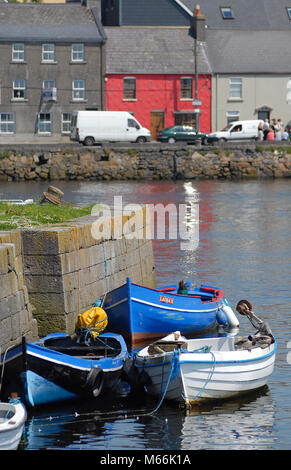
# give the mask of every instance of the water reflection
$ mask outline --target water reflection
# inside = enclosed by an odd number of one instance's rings
[[[272,399],[266,388],[255,396],[237,400],[232,400],[209,409],[205,409],[192,410],[190,415],[186,416],[183,424],[181,449],[185,450],[194,449],[222,449],[251,450],[270,449],[275,448],[276,438],[274,431],[274,405]]]
[[[125,450],[160,449],[179,449],[181,445],[182,417],[185,411],[165,407],[161,408],[157,414],[150,414],[156,403],[146,399],[146,403],[135,403],[136,409],[132,407],[133,403],[112,402],[97,411],[94,402],[82,406],[78,403],[54,411],[39,413],[29,419],[26,428],[26,441],[22,443],[22,448],[29,450],[41,449],[94,450],[112,450],[121,449]]]
[[[64,191],[65,200],[82,205],[98,203],[113,205],[113,195],[122,195],[124,203],[181,204],[199,199],[199,244],[197,250],[181,251],[180,240],[153,241],[157,280],[160,285],[175,282],[183,278],[188,279],[195,285],[203,283],[221,286],[232,307],[242,298],[249,299],[253,303],[255,311],[261,318],[269,323],[278,342],[275,369],[269,381],[269,390],[245,399],[213,406],[208,409],[195,410],[187,417],[183,411],[164,403],[155,416],[111,418],[97,421],[81,414],[89,411],[73,407],[61,410],[60,415],[67,416],[63,421],[51,420],[41,424],[38,419],[48,419],[51,412],[44,411],[42,416],[38,414],[30,418],[26,449],[61,448],[128,449],[128,445],[140,449],[193,449],[198,448],[291,449],[291,397],[290,393],[291,365],[287,363],[288,343],[291,339],[291,319],[290,296],[291,274],[291,186],[289,180],[275,181],[230,182],[104,182],[58,182],[54,184]],[[0,182],[0,198],[37,198],[47,189],[48,183],[10,183]],[[251,327],[246,319],[240,317],[240,334],[248,333]],[[126,405],[110,404],[110,410],[119,405],[124,411]],[[75,408],[80,411],[80,416],[74,417]]]

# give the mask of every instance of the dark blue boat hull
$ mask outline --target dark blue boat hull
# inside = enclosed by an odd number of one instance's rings
[[[194,336],[210,330],[216,327],[219,323],[227,325],[227,319],[220,310],[223,306],[222,292],[216,288],[209,287],[210,291],[201,291],[195,290],[186,295],[177,295],[177,286],[170,286],[159,289],[153,289],[135,284],[128,278],[125,284],[106,295],[103,307],[106,311],[111,331],[121,334],[132,347],[136,347],[146,340],[161,337],[178,330],[184,335],[190,335]],[[219,292],[217,300],[213,300],[211,289],[215,289]]]
[[[116,343],[117,353],[112,356],[97,357],[98,352],[86,346],[77,345],[73,343],[69,351],[67,343],[71,341],[70,336],[63,333],[55,333],[46,337],[35,343],[26,343],[24,354],[24,370],[21,375],[25,391],[25,403],[31,407],[83,397],[95,397],[115,388],[121,376],[124,363],[128,357],[127,348],[122,336],[111,333],[104,333],[98,337],[101,342],[109,342],[111,350]],[[80,351],[84,354],[80,357]],[[64,352],[67,348],[69,353]]]

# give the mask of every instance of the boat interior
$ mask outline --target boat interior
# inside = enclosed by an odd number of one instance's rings
[[[162,293],[167,293],[179,295],[186,295],[192,297],[196,297],[201,298],[201,302],[211,302],[216,301],[222,297],[222,292],[219,288],[211,286],[206,285],[202,285],[191,290],[191,286],[190,282],[180,281],[180,286],[174,285],[165,286],[161,288],[157,288],[156,290]],[[183,287],[181,289],[181,283],[185,283]]]
[[[186,339],[180,336],[177,340],[164,340],[162,339],[155,342],[148,346],[147,351],[149,355],[162,354],[178,349],[186,350],[192,352],[205,348],[205,352],[213,351],[235,351],[244,349],[248,350],[260,347],[263,349],[274,343],[274,339],[272,335],[267,335],[257,334],[253,336],[250,335],[246,337],[238,336],[213,337],[205,338],[199,338],[184,340]]]
[[[10,419],[15,415],[14,410],[10,403],[1,403],[0,414],[0,423],[4,423],[6,421]]]
[[[118,340],[113,337],[98,337],[95,339],[90,338],[89,344],[79,343],[77,335],[49,338],[43,341],[41,345],[52,350],[60,352],[69,355],[87,359],[89,360],[107,357],[114,357],[119,355],[121,351],[121,346]]]

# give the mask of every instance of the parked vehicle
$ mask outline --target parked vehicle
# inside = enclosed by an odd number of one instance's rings
[[[285,128],[286,128],[287,133],[288,132],[289,137],[290,139],[291,133],[291,121],[288,121],[288,122]]]
[[[142,127],[140,123],[128,112],[114,111],[77,111],[72,113],[71,126],[71,132],[70,139],[80,142],[87,146],[91,146],[99,142],[135,142],[142,143],[151,141],[151,135],[149,130]]]
[[[174,126],[168,127],[157,132],[157,140],[161,142],[175,143],[176,141],[195,142],[201,140],[202,144],[205,144],[207,141],[208,134],[199,132],[194,128],[189,126],[183,126]]]
[[[243,121],[236,121],[229,123],[225,128],[220,131],[209,134],[207,141],[210,143],[219,141],[223,141],[250,140],[252,139],[257,140],[258,138],[258,129],[259,123],[263,123],[263,120],[247,120]]]

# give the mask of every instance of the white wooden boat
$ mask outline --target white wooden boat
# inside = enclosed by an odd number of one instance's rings
[[[9,403],[0,402],[0,450],[15,450],[18,448],[23,432],[25,423],[27,416],[26,410],[22,403],[18,400],[11,400]]]
[[[140,371],[145,371],[150,380],[146,387],[150,395],[185,403],[187,407],[202,401],[211,400],[225,399],[260,388],[266,385],[268,378],[273,373],[277,344],[268,326],[259,320],[259,330],[254,336],[242,337],[227,336],[210,338],[186,339],[178,332],[173,333],[158,341],[144,348],[136,354],[135,365]],[[252,312],[252,320],[257,319]]]

